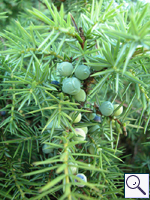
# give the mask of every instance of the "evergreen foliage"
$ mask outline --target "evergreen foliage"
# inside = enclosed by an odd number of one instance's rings
[[[0,30],[3,30],[4,27],[8,26],[10,22],[11,22],[13,18],[16,18],[19,13],[19,12],[24,11],[25,8],[31,8],[33,1],[34,0],[28,0],[24,1],[20,0],[1,0],[0,3],[0,13],[2,12],[6,12],[8,17],[7,18],[3,18],[3,20],[1,17],[1,25]]]
[[[132,168],[136,172],[150,172],[149,143],[147,139],[150,129],[150,69],[149,65],[150,39],[150,23],[149,19],[150,5],[141,3],[129,4],[128,9],[119,1],[117,7],[114,1],[107,2],[94,0],[74,1],[66,0],[60,6],[60,1],[54,1],[54,4],[47,0],[42,0],[42,10],[37,8],[29,9],[14,21],[7,30],[0,32],[1,41],[0,60],[0,111],[6,113],[0,116],[0,199],[19,199],[44,200],[48,199],[71,200],[86,199],[90,200],[105,199],[124,199],[124,189],[123,180],[125,172],[131,172]],[[83,80],[79,80],[81,84],[81,89],[85,91],[86,100],[81,102],[74,98],[73,93],[64,93],[62,87],[66,77],[59,74],[57,65],[64,62],[72,63],[73,71],[67,78],[75,78],[75,70],[80,66],[88,66],[90,70],[90,76]],[[105,100],[118,105],[109,117],[102,115],[100,107]],[[78,138],[77,129],[83,132],[86,126],[88,131],[85,140]],[[123,113],[118,116],[112,115],[123,106]],[[1,11],[0,18],[4,19],[7,17],[7,13]],[[81,112],[81,121],[74,123],[74,121]],[[133,156],[129,155],[132,149],[131,145],[135,146]],[[97,114],[101,116],[99,121],[93,120]],[[87,182],[78,177],[77,173],[82,175]],[[73,167],[77,166],[77,172],[73,173]],[[137,148],[140,143],[140,150],[137,154]],[[46,13],[41,11],[46,7]],[[123,146],[123,140],[127,141]],[[78,185],[85,185],[79,188]],[[68,88],[67,83],[64,87]],[[89,117],[92,113],[93,117]]]

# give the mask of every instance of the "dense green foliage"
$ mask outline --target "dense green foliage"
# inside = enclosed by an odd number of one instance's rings
[[[0,31],[0,91],[1,95],[0,102],[0,179],[0,199],[30,199],[34,200],[63,199],[73,200],[82,199],[94,200],[99,199],[124,199],[124,189],[123,180],[125,172],[149,173],[150,168],[149,145],[148,139],[150,131],[150,68],[149,64],[150,40],[150,24],[149,19],[150,5],[139,2],[127,6],[120,0],[117,5],[112,1],[93,0],[77,1],[52,1],[45,0],[29,2],[25,6],[24,1],[5,1],[2,4],[4,8],[0,14],[0,18],[7,29]],[[91,75],[83,78],[75,78],[75,70],[83,66],[88,66]],[[68,74],[59,72],[59,64],[69,62],[73,67]],[[105,114],[107,107],[103,107],[103,103],[107,101],[120,105],[109,114]],[[87,182],[81,182],[85,187],[78,187],[77,180],[77,173],[87,177]],[[85,92],[85,101],[80,102],[81,98],[73,97],[81,90]],[[123,106],[123,112],[116,116],[116,112]],[[96,115],[100,115],[99,120],[94,119]],[[9,9],[9,5],[18,10]],[[10,20],[10,14],[15,20]],[[21,14],[23,10],[27,12]]]
[[[3,12],[5,12],[7,14],[7,18],[5,18],[1,19],[1,25],[0,30],[3,30],[7,25],[8,27],[10,22],[11,24],[12,19],[13,19],[17,18],[18,14],[22,11],[23,11],[27,8],[31,8],[34,4],[34,1],[28,0],[24,1],[20,0],[1,0],[0,3],[0,13]]]

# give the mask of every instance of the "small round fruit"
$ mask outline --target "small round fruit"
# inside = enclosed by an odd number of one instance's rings
[[[101,122],[101,116],[98,115],[97,114],[93,120],[97,122]]]
[[[57,66],[58,72],[61,74],[59,75],[66,76],[70,76],[71,75],[73,71],[73,67],[71,63],[67,62],[64,62],[60,63],[58,67]]]
[[[87,182],[87,177],[83,174],[82,173],[80,174],[75,175],[82,180],[82,181]],[[79,187],[84,187],[84,185],[83,184],[79,182],[80,181],[75,179],[75,183],[76,182],[79,184],[75,184]]]
[[[89,77],[90,73],[89,67],[85,65],[80,65],[76,68],[75,73],[75,75],[78,79],[83,80],[87,79]]]
[[[106,101],[102,103],[100,107],[100,109],[101,113],[105,116],[109,116],[113,113],[114,109],[114,107],[112,103],[108,101]]]
[[[85,133],[86,135],[88,132],[88,128],[86,127],[80,127]]]
[[[1,111],[0,114],[1,112],[1,116],[5,116],[6,115],[6,111]]]
[[[54,149],[50,148],[50,145],[46,144],[44,144],[42,148],[43,153],[48,154],[52,152],[53,150]]]
[[[52,129],[54,122],[53,120],[48,124],[47,129]],[[56,122],[55,127],[57,129],[61,129],[61,126],[58,126],[58,122]]]
[[[122,106],[112,114],[115,116],[118,116],[122,114],[123,110],[123,106]],[[114,107],[114,111],[119,105],[119,104],[115,104]]]
[[[90,145],[88,151],[89,149],[90,154],[95,154],[95,149],[94,145]]]
[[[89,120],[93,120],[95,118],[96,114],[97,113],[86,113],[86,117],[87,116]]]
[[[77,117],[74,119],[73,123],[77,123],[81,121],[81,118],[82,116],[80,112]],[[68,115],[71,117],[72,119],[72,117],[74,113],[74,112],[72,112]],[[75,113],[76,113],[77,112],[75,112]]]
[[[99,125],[95,125],[91,127],[88,132],[91,133],[95,132],[97,130],[98,132],[99,128]]]
[[[72,78],[68,78],[63,81],[62,90],[63,92],[71,95],[76,95],[80,90],[81,84],[79,80],[77,78],[73,77]]]
[[[78,168],[76,167],[75,166],[78,166],[76,163],[69,162],[68,164],[71,165],[76,165],[74,166],[70,166],[69,167],[70,171],[71,169],[72,174],[76,174],[78,170]]]
[[[60,83],[59,82],[55,80],[56,81],[51,81],[51,84],[57,85],[57,87]]]
[[[82,89],[80,89],[80,90],[77,94],[73,96],[75,99],[75,100],[83,102],[86,100],[86,94],[84,90]]]
[[[76,128],[75,131],[76,134],[73,138],[73,140],[78,141],[84,141],[86,137],[86,135],[84,131],[80,128]]]

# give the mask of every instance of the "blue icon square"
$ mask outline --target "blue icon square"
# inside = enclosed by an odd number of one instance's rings
[[[149,198],[149,174],[143,174],[141,173],[137,174],[133,173],[131,174],[126,173],[125,175],[124,173],[124,198]]]

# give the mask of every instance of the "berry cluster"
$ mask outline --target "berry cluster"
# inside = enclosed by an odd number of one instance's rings
[[[101,110],[102,115],[107,116],[111,116],[109,115],[113,114],[113,116],[119,116],[123,111],[123,106],[119,107],[119,104],[112,105],[114,104],[110,103],[112,102],[106,101],[102,103],[100,107],[100,112]],[[93,126],[88,129],[87,127],[75,128],[75,137],[74,135],[73,140],[78,141],[84,141],[86,138],[86,134],[88,133],[92,133],[99,129],[99,125],[94,125],[96,126]],[[71,117],[73,124],[80,123],[78,122],[82,123],[81,120],[82,116],[80,112],[75,118],[76,112],[72,112],[68,115]],[[92,120],[96,122],[101,122],[101,116],[97,115],[95,114],[97,113],[89,113],[85,115],[87,116],[89,120]],[[48,130],[52,128],[54,121],[52,121],[48,124],[47,128]],[[62,127],[56,123],[55,125],[55,129],[57,129],[62,130]],[[116,108],[120,107],[119,108],[119,109]],[[115,112],[112,111],[116,110],[115,111]]]
[[[88,66],[84,65],[79,65],[75,70],[74,74],[75,76],[76,77],[72,77],[64,79],[62,83],[62,91],[67,94],[73,95],[75,100],[83,102],[86,100],[86,94],[84,90],[82,89],[81,88],[81,81],[87,79],[90,75],[90,70]],[[72,75],[73,71],[73,67],[71,63],[67,62],[64,62],[60,63],[57,69],[61,76],[63,76],[67,77],[71,75]]]
[[[107,116],[109,116],[113,114],[113,116],[118,116],[122,114],[123,110],[123,106],[121,106],[118,104],[114,104],[114,105],[110,102],[108,101],[106,101],[102,103],[100,107],[100,112],[101,110],[102,115]]]
[[[57,69],[60,75],[66,77],[62,82],[62,91],[65,93],[73,96],[75,100],[79,101],[84,102],[86,98],[86,94],[84,90],[82,89],[81,88],[81,81],[85,80],[86,79],[90,76],[90,70],[87,66],[83,65],[79,65],[75,70],[74,74],[75,76],[74,77],[70,77],[73,73],[73,67],[71,63],[67,62],[64,62],[60,63]],[[105,116],[109,116],[111,115],[115,116],[119,116],[123,111],[123,107],[118,104],[113,105],[111,102],[108,101],[104,101],[99,108],[101,115]],[[95,125],[88,128],[86,127],[81,127],[75,126],[74,133],[72,137],[73,142],[74,141],[78,141],[78,142],[86,140],[86,137],[87,133],[93,133],[99,130],[99,128],[100,128],[98,124]],[[73,179],[78,187],[84,187],[83,181],[87,183],[87,177],[83,174],[77,174],[78,172],[78,165],[72,162],[68,162],[68,165],[69,173],[74,174],[76,174],[77,179]],[[77,123],[83,123],[81,120],[82,117],[81,113],[73,112],[72,111],[69,115],[74,126]],[[102,116],[95,114],[97,113],[87,113],[86,116],[90,121],[92,120],[96,122],[101,123],[102,118],[100,117]],[[48,154],[53,152],[54,148],[49,144],[44,144],[42,149],[44,154]],[[95,144],[91,144],[88,149],[90,154],[95,154],[95,151],[98,151],[97,147],[96,149],[94,145]],[[53,121],[48,124],[47,129],[52,129],[53,125]],[[57,122],[55,125],[55,129],[62,129],[61,124],[59,127]],[[57,81],[53,81],[50,83],[58,86],[60,83]],[[81,179],[81,184],[80,182]]]
[[[75,182],[78,187],[84,187],[83,181],[86,182],[87,182],[87,179],[85,175],[81,173],[78,173],[77,175],[78,169],[78,165],[72,162],[70,162],[68,163],[69,167],[69,173],[76,174],[77,179],[74,179]],[[73,141],[84,141],[86,138],[86,136],[89,131],[87,127],[85,127],[77,128],[79,127],[75,128],[75,133],[72,138]],[[81,121],[82,117],[81,113],[77,114],[76,112],[72,112],[68,115],[71,117],[72,121],[73,124],[82,123],[84,123]],[[50,143],[48,145],[47,143],[43,145],[42,150],[44,154],[49,154],[53,152],[54,151],[54,147],[52,147]],[[97,122],[101,122],[101,117],[95,114],[91,114],[90,112],[89,117],[89,119],[93,120]],[[47,129],[51,129],[53,125],[54,122],[53,121],[48,124]],[[58,126],[57,122],[55,128],[60,130],[61,126]],[[81,180],[82,183],[80,183],[80,178]]]

